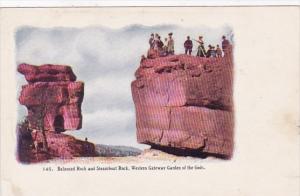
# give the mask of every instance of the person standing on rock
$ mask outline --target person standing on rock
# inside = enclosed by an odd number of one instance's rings
[[[151,50],[148,50],[148,52],[147,57],[150,58],[155,58],[159,56],[159,42],[160,42],[159,38],[159,34],[157,33],[155,33],[154,37],[152,43],[151,41],[152,45],[150,47],[152,46],[153,47],[149,49]],[[149,43],[150,45],[150,41],[149,39]]]
[[[173,33],[172,32],[167,35],[169,35],[168,44],[167,42],[168,54],[169,54],[173,55],[174,53],[174,41],[172,37]]]
[[[162,41],[160,36],[158,36],[157,48],[158,50],[159,56],[163,56],[164,52],[163,48],[164,44]]]
[[[225,56],[228,52],[228,48],[229,50],[230,43],[226,38],[226,36],[222,36],[222,41],[223,39],[222,44],[222,48],[224,55]]]
[[[152,33],[149,40],[150,49],[154,49],[154,34]]]
[[[165,38],[164,41],[163,52],[164,50],[164,56],[167,56],[168,54],[168,38]]]
[[[157,50],[158,50],[159,38],[160,37],[159,34],[156,33],[154,39],[154,49]]]
[[[187,54],[191,55],[192,50],[193,46],[193,43],[191,39],[190,41],[190,36],[187,36],[187,40],[184,42],[185,54]]]
[[[196,56],[202,57],[206,57],[206,53],[204,45],[203,37],[201,36],[199,36],[199,40],[194,40],[199,43],[197,54]]]

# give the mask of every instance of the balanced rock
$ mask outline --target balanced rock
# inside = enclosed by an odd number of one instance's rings
[[[139,143],[148,144],[162,149],[166,147],[185,152],[192,150],[200,153],[208,153],[222,156],[227,158],[231,157],[233,149],[233,116],[232,85],[233,81],[232,68],[233,68],[231,55],[221,58],[204,58],[185,55],[172,55],[172,56],[143,59],[135,74],[136,80],[131,83],[132,94],[136,111],[137,138]]]
[[[21,104],[26,106],[28,110],[28,114],[27,118],[31,129],[42,129],[50,131],[62,132],[68,130],[80,129],[82,124],[81,105],[84,94],[84,82],[76,81],[76,77],[69,66],[47,64],[47,65],[36,66],[27,64],[20,64],[18,67],[18,71],[24,75],[29,84],[22,86],[22,90],[20,94],[19,101]]]

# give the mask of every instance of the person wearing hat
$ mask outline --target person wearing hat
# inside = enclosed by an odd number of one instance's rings
[[[163,45],[164,45],[161,39],[161,38],[157,33],[157,36],[155,38],[155,46],[154,50],[157,56],[163,56]]]
[[[164,46],[162,39],[161,41],[161,37],[159,35],[158,37],[158,41],[157,45],[160,50],[164,49],[163,48],[163,44]]]
[[[201,36],[199,36],[199,40],[194,40],[199,43],[197,54],[196,56],[203,57],[207,56],[206,55],[206,53],[204,45],[203,37]]]
[[[223,34],[222,38],[223,42],[222,40],[222,49],[225,57],[225,55],[226,55],[228,51],[227,51],[230,45],[230,43]]]
[[[149,40],[150,49],[154,49],[154,34],[152,33]]]
[[[173,55],[174,53],[174,41],[172,37],[173,33],[169,33],[169,35],[168,33],[169,37],[167,45],[167,53]]]
[[[190,36],[187,36],[187,40],[184,42],[185,54],[189,53],[187,54],[191,55],[192,50],[193,46],[193,43],[191,39],[190,41]]]
[[[159,35],[158,33],[155,33],[154,42],[154,49],[157,50],[158,50],[159,38],[158,39]]]

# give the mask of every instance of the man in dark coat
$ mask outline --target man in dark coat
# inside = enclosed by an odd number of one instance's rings
[[[222,36],[223,41],[222,42],[222,48],[224,55],[226,55],[228,51],[227,51],[230,45],[230,43],[226,38],[225,36]]]
[[[160,36],[158,36],[157,44],[157,48],[159,56],[164,56],[164,52],[163,48],[164,44],[162,41]]]
[[[187,40],[184,42],[185,54],[189,53],[187,54],[191,55],[192,50],[193,46],[193,43],[191,39],[190,41],[190,36],[187,36]]]
[[[149,41],[150,49],[154,49],[154,34],[152,33],[150,38]]]

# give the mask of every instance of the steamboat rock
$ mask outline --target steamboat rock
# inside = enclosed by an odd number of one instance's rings
[[[165,57],[160,57],[146,58],[142,59],[140,65],[135,74],[136,80],[132,82],[131,86],[133,99],[135,105],[136,113],[137,139],[139,143],[148,144],[163,149],[168,148],[188,154],[191,150],[195,152],[212,154],[227,158],[232,157],[233,145],[233,104],[232,95],[233,71],[232,55],[230,54],[220,58],[206,58],[184,55],[173,55]]]

